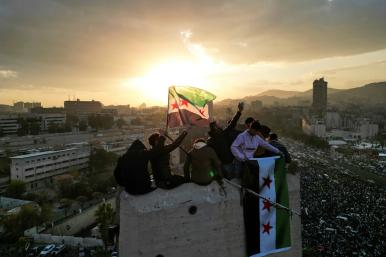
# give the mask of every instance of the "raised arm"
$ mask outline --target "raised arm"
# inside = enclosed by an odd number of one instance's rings
[[[179,137],[170,144],[165,146],[164,145],[164,149],[163,151],[167,153],[168,153],[174,150],[178,147],[179,147],[181,143],[182,143],[184,139],[187,135],[188,133],[185,131],[183,131]]]
[[[241,117],[244,106],[243,103],[239,103],[238,108],[238,110],[234,117],[233,117],[231,121],[224,130],[224,131],[228,131],[234,129],[237,125],[237,123],[240,118]]]
[[[164,146],[164,142],[162,142],[153,147],[152,149],[148,150],[144,150],[144,156],[149,160],[157,157],[160,155],[166,154],[176,149],[182,142],[185,137],[186,137],[187,133],[185,130],[175,141],[168,145]],[[163,136],[161,136],[159,140],[165,141],[167,139]]]
[[[231,147],[231,151],[233,155],[234,155],[236,159],[240,161],[244,161],[246,159],[245,155],[241,149],[241,144],[242,146],[244,144],[243,139],[243,135],[241,134],[237,136],[236,140],[232,143]]]

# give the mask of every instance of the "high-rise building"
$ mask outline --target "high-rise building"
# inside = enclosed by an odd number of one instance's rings
[[[319,80],[314,80],[313,85],[313,103],[312,105],[314,110],[318,112],[325,112],[327,108],[327,81],[324,80],[324,78],[320,78]]]

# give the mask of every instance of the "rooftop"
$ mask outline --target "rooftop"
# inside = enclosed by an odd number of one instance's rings
[[[80,148],[69,148],[67,149],[55,151],[47,151],[34,153],[22,155],[10,157],[12,159],[22,159],[34,157],[42,156],[50,154],[65,152],[78,149]]]
[[[0,197],[0,209],[10,210],[20,206],[33,203],[32,201],[29,201],[17,199],[5,197]]]

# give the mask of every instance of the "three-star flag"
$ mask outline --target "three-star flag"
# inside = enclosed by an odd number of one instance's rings
[[[176,87],[174,86],[169,88],[169,95],[168,118],[167,123],[168,127],[189,126],[200,126],[198,127],[208,126],[210,117],[210,107],[212,103],[216,96],[204,90],[192,87]]]

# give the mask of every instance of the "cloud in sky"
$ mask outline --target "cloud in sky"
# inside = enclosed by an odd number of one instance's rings
[[[198,62],[213,63],[215,68],[213,74],[209,75],[216,89],[222,85],[224,94],[231,94],[233,89],[230,85],[238,84],[240,93],[249,94],[252,81],[306,81],[326,70],[355,66],[361,66],[363,80],[386,79],[380,75],[385,67],[373,63],[385,61],[386,37],[386,2],[382,0],[287,0],[239,0],[194,0],[188,1],[166,0],[160,1],[140,0],[126,1],[122,0],[106,1],[36,0],[32,1],[12,0],[0,0],[0,62],[1,78],[5,78],[4,71],[17,71],[17,77],[1,81],[0,88],[32,84],[47,88],[62,88],[71,92],[79,92],[80,97],[100,96],[108,103],[119,101],[136,102],[133,97],[117,99],[114,91],[119,89],[122,80],[141,76],[158,64],[169,59],[191,60]],[[340,71],[332,78],[338,87],[348,86],[347,74],[340,76]],[[5,97],[2,92],[0,102],[10,102],[10,96]],[[307,84],[301,84],[293,89],[304,89]],[[374,73],[365,67],[370,66],[378,70]]]
[[[4,78],[5,79],[9,78],[13,78],[17,77],[17,73],[16,71],[8,70],[1,70],[0,68],[0,78]]]

